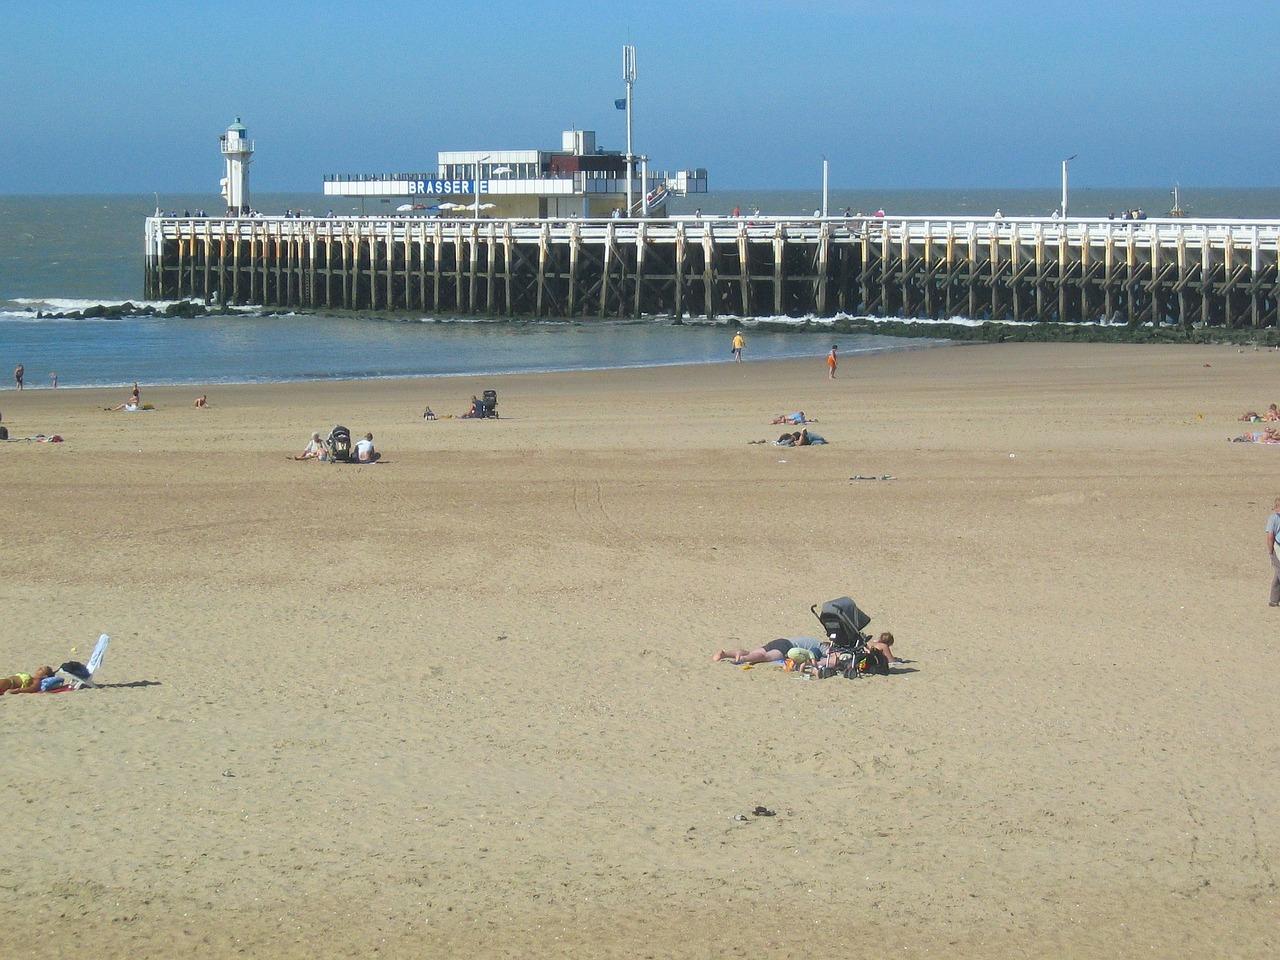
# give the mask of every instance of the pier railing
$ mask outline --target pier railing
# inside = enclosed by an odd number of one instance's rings
[[[1144,220],[924,217],[782,217],[524,220],[381,217],[147,218],[147,294],[157,297],[195,296],[275,306],[574,316],[660,314],[703,316],[862,313],[888,316],[971,317],[976,319],[1161,322],[1275,326],[1280,220]]]

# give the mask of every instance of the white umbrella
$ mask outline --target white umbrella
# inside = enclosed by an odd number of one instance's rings
[[[402,204],[396,207],[396,212],[410,212],[415,209],[415,205],[411,203],[405,203],[407,204]]]

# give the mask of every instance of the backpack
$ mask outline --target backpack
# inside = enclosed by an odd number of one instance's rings
[[[887,659],[879,651],[867,649],[859,653],[847,667],[845,673],[846,677],[853,678],[869,675],[889,675],[889,667]]]

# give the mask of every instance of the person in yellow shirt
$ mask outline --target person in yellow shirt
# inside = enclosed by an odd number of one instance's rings
[[[745,345],[745,340],[740,330],[735,333],[732,343],[732,353],[736,362],[742,362],[742,352]]]

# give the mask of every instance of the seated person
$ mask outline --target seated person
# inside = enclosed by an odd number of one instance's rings
[[[327,459],[328,449],[319,432],[313,432],[311,439],[301,454],[292,459],[299,460],[315,459],[320,460]]]
[[[357,441],[354,447],[356,462],[363,463],[370,463],[375,462],[380,458],[380,454],[374,449],[372,433],[366,433],[363,439]]]
[[[477,418],[481,416],[482,412],[481,404],[477,397],[473,394],[469,410],[460,417],[465,418]]]
[[[198,409],[208,407],[207,395],[202,395],[195,399],[193,406]]]
[[[1280,410],[1275,403],[1271,403],[1261,419],[1268,422],[1273,422],[1280,421]]]
[[[825,438],[806,429],[801,430],[795,444],[796,446],[819,445],[823,445],[827,443]]]
[[[33,674],[20,673],[10,676],[0,678],[0,694],[11,692],[31,692],[39,690],[43,680],[54,675],[54,669],[48,666],[39,667]]]
[[[884,631],[874,640],[870,641],[867,645],[867,649],[878,652],[884,657],[887,664],[893,664],[901,661],[894,654],[892,649],[894,642],[894,638],[891,632]]]

